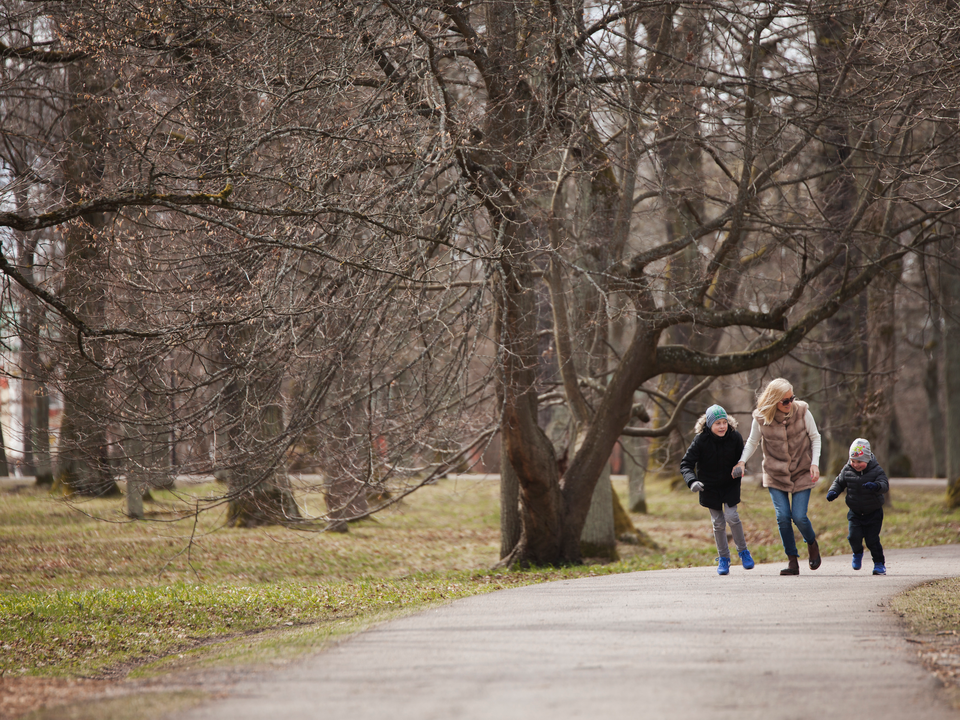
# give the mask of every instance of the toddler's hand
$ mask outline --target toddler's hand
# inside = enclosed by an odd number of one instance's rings
[[[735,465],[732,471],[732,477],[735,479],[742,478],[744,470],[740,465]]]
[[[878,490],[879,487],[877,483],[871,481],[863,484],[863,488],[869,490],[874,491]]]
[[[690,486],[690,490],[693,492],[701,492],[705,489],[703,483],[699,481],[694,481]]]
[[[837,498],[839,494],[837,491],[832,491],[832,490],[827,493],[826,498],[828,502],[832,502],[833,501]]]

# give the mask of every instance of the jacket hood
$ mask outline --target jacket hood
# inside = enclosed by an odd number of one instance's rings
[[[698,434],[702,432],[706,429],[706,414],[700,416],[696,422],[694,430],[695,434]],[[729,427],[734,430],[738,430],[738,422],[734,416],[728,414],[727,418]]]

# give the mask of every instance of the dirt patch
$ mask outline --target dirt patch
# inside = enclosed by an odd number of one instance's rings
[[[960,634],[956,631],[947,631],[929,635],[921,635],[908,638],[909,642],[917,647],[917,652],[919,660],[924,667],[940,680],[952,706],[960,711]]]
[[[147,679],[80,679],[24,677],[0,678],[0,720],[17,720],[28,717],[32,720],[100,720],[104,718],[140,720],[197,704],[202,701],[227,696],[235,685],[264,670],[260,668],[211,669],[200,671],[192,669]]]
[[[105,695],[121,683],[109,680],[94,680],[69,678],[19,677],[0,677],[0,717],[4,720],[13,720],[43,707],[48,707],[81,701]]]

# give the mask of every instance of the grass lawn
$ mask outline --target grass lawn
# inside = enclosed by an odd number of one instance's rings
[[[499,556],[498,484],[461,476],[430,485],[374,519],[357,523],[345,534],[302,532],[280,528],[245,530],[223,528],[223,516],[208,512],[197,520],[189,512],[196,498],[220,491],[215,486],[193,486],[173,493],[159,492],[147,507],[148,521],[131,522],[123,514],[123,499],[62,501],[32,487],[0,492],[0,679],[28,676],[106,678],[145,677],[212,663],[267,662],[314,650],[344,633],[445,600],[516,585],[578,576],[713,564],[716,555],[708,512],[699,506],[694,494],[652,482],[648,488],[649,514],[632,516],[633,522],[659,545],[659,550],[620,544],[620,561],[538,571],[491,571]],[[945,511],[943,490],[895,487],[881,537],[887,549],[960,542],[960,510]],[[745,481],[740,512],[750,549],[758,563],[784,560],[768,492]],[[844,502],[826,503],[822,486],[814,491],[809,510],[824,555],[848,554]],[[623,482],[614,484],[625,501]]]

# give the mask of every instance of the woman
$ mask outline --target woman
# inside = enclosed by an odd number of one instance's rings
[[[815,532],[807,516],[807,511],[811,489],[820,478],[819,465],[821,437],[807,404],[796,399],[792,386],[786,379],[776,378],[769,383],[760,395],[753,416],[751,431],[738,464],[742,471],[759,444],[762,450],[762,484],[768,489],[774,505],[781,539],[788,559],[788,567],[781,570],[781,575],[799,575],[798,552],[791,523],[796,525],[808,547],[810,569],[815,570],[822,564]]]
[[[681,472],[688,488],[699,493],[699,503],[710,511],[718,556],[718,575],[728,575],[730,568],[730,552],[726,529],[728,524],[743,566],[747,570],[754,568],[755,563],[748,549],[737,507],[740,501],[741,480],[733,471],[742,453],[744,442],[736,427],[736,420],[728,417],[723,407],[716,404],[708,408],[695,425],[695,437],[685,454],[680,465]]]

